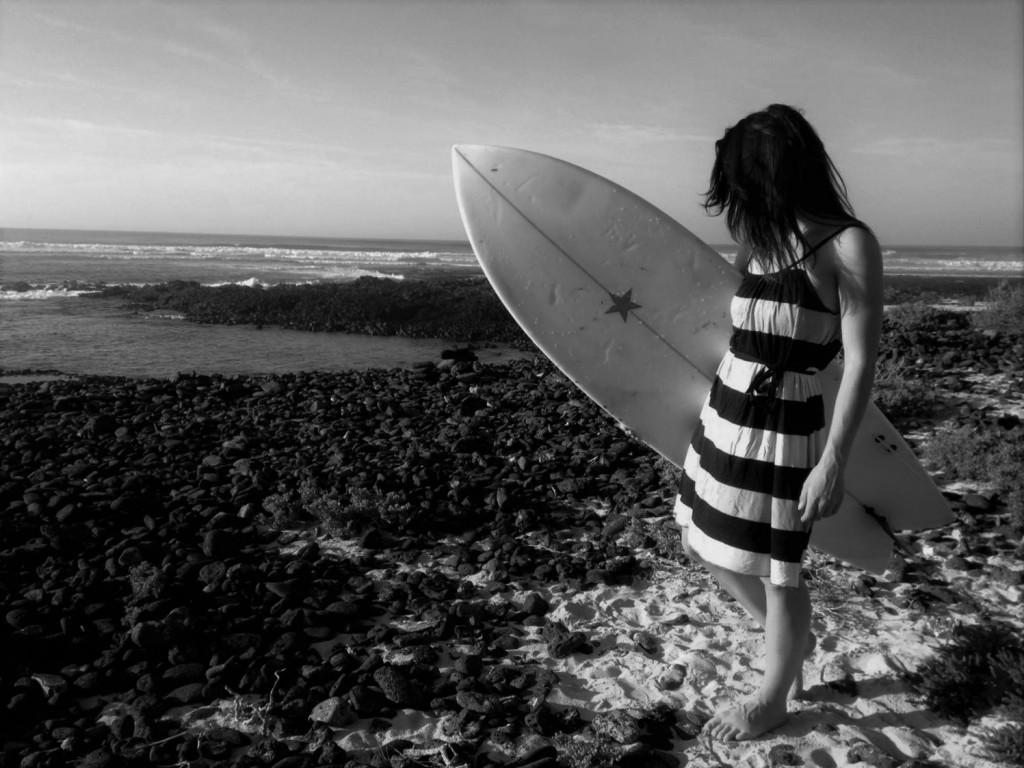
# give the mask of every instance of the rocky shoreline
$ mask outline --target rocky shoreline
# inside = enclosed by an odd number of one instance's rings
[[[542,360],[483,366],[464,353],[414,369],[256,377],[196,376],[142,380],[87,376],[0,386],[0,501],[4,509],[1,572],[0,767],[145,765],[545,767],[595,765],[678,766],[716,752],[698,738],[707,708],[656,703],[584,713],[563,704],[576,682],[552,663],[602,657],[609,640],[551,606],[590,589],[646,589],[659,571],[685,568],[669,513],[674,473]],[[1024,374],[1020,340],[973,329],[943,314],[928,330],[889,325],[885,356],[931,384],[949,415],[893,414],[926,439],[941,420],[1020,431],[1010,401]],[[961,523],[907,544],[922,562],[894,571],[887,590],[896,608],[960,590],[960,576],[992,578],[1019,597],[1001,611],[1020,621],[1020,568],[991,564],[987,556],[1019,551],[999,488],[947,492]],[[661,659],[665,623],[614,641],[616,652]],[[886,587],[836,565],[827,572],[870,596]],[[677,678],[658,681],[667,689],[697,674],[700,659],[670,666]],[[397,722],[427,723],[431,739],[395,738]],[[696,603],[682,605],[671,627],[700,626]],[[773,747],[773,764],[792,764],[793,750]],[[883,750],[872,766],[904,764]]]
[[[481,277],[398,280],[364,277],[349,282],[306,284],[282,284],[268,287],[236,285],[204,286],[194,282],[180,281],[144,286],[112,286],[83,296],[87,298],[117,299],[134,311],[170,310],[181,313],[189,321],[212,324],[248,324],[261,328],[270,326],[303,331],[328,332],[508,344],[526,350],[531,343],[506,310],[485,279]]]
[[[505,344],[521,349],[532,349],[532,344],[501,303],[483,276],[453,279],[399,280],[365,277],[350,282],[297,285],[285,284],[268,287],[236,285],[204,286],[194,282],[178,281],[148,286],[116,285],[83,294],[83,299],[118,299],[124,307],[139,312],[176,311],[189,321],[212,324],[249,324],[260,328],[269,326],[308,331],[441,339],[462,342],[487,342]],[[968,305],[985,300],[991,290],[1001,283],[1017,285],[1024,281],[990,277],[952,278],[896,275],[886,277],[885,302],[890,305],[918,302],[947,302]]]

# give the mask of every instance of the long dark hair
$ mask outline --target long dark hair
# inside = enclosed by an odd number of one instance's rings
[[[763,110],[749,115],[728,129],[716,145],[716,156],[708,191],[704,195],[704,208],[714,216],[725,212],[728,227],[733,238],[749,247],[754,258],[765,267],[782,270],[800,260],[800,251],[811,247],[799,229],[797,213],[819,219],[839,223],[856,222],[843,180],[815,130],[797,109],[781,104],[773,104]]]

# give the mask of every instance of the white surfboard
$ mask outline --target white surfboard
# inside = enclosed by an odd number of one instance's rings
[[[477,145],[460,145],[453,148],[453,167],[459,208],[470,242],[493,288],[527,335],[578,387],[646,443],[676,465],[681,467],[705,398],[732,333],[729,305],[741,275],[720,255],[671,218],[631,192],[580,167],[530,151]],[[913,530],[946,525],[954,519],[944,498],[903,439],[873,404],[861,424],[846,472],[847,494],[839,514],[815,524],[811,545],[874,573],[885,571],[893,542],[878,520],[864,510],[869,508],[894,530]],[[821,374],[827,413],[831,417],[842,369],[835,362]]]

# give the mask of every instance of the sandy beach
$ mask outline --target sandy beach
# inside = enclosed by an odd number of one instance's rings
[[[762,633],[710,578],[681,554],[671,513],[675,473],[541,360],[482,365],[463,353],[424,362],[415,369],[245,377],[180,375],[170,380],[27,376],[0,386],[0,500],[3,504],[0,760],[2,766],[505,766],[997,766],[992,734],[1022,732],[1012,707],[959,708],[927,696],[943,682],[925,666],[971,628],[1003,628],[1019,641],[1024,624],[1019,501],[1011,488],[939,466],[953,436],[975,430],[1020,447],[1024,345],[1012,334],[975,329],[966,314],[915,307],[887,322],[878,402],[929,464],[958,518],[954,526],[899,537],[906,550],[877,578],[813,553],[806,564],[818,644],[804,668],[805,689],[785,726],[749,743],[714,743],[700,729],[713,711],[758,687]]]

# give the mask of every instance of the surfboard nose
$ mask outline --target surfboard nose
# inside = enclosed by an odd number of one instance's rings
[[[493,152],[495,148],[487,145],[475,144],[457,144],[452,147],[452,156],[453,162],[463,161],[474,166],[478,166],[481,162],[485,162],[484,157]]]

